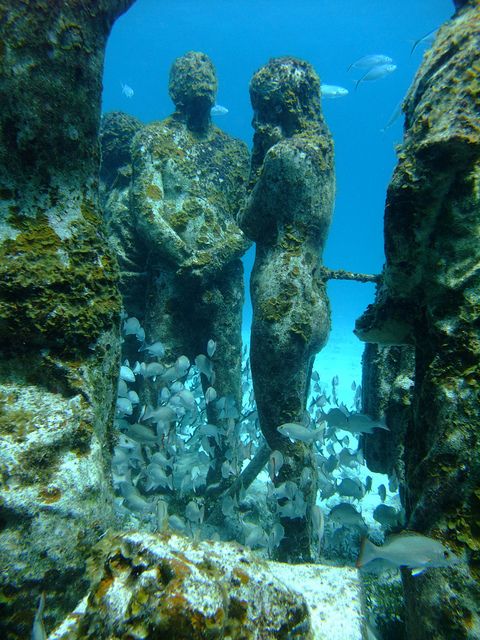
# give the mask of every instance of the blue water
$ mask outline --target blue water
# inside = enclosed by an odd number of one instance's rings
[[[174,110],[168,95],[168,74],[172,60],[190,50],[202,50],[212,57],[219,77],[218,103],[229,108],[228,115],[216,119],[217,125],[251,146],[252,134],[248,87],[251,75],[271,57],[289,54],[306,59],[314,66],[323,83],[345,86],[351,92],[344,98],[323,101],[323,110],[335,141],[337,192],[333,222],[324,256],[326,266],[377,274],[383,265],[383,213],[386,188],[395,164],[395,145],[401,141],[403,117],[385,132],[381,131],[407,90],[421,61],[424,49],[421,45],[411,56],[412,42],[436,28],[453,14],[453,3],[448,0],[223,0],[139,0],[115,25],[108,44],[105,67],[103,111],[123,110],[147,122],[164,118]],[[333,335],[351,334],[355,319],[374,298],[374,285],[334,282],[329,285],[333,316]],[[348,65],[365,54],[382,53],[391,56],[398,67],[394,73],[379,81],[362,84],[354,91],[355,73],[347,73]],[[121,91],[122,82],[132,87],[135,95],[129,99]],[[243,325],[248,326],[252,311],[247,303]],[[251,251],[245,259],[247,270],[251,267],[253,256]]]

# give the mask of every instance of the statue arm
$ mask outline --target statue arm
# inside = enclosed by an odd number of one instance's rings
[[[140,133],[134,140],[132,152],[132,164],[133,172],[131,194],[131,207],[136,220],[138,231],[145,239],[152,252],[167,260],[178,267],[184,264],[191,254],[186,244],[165,219],[164,214],[164,201],[163,182],[161,173],[154,165],[152,154],[147,142]]]

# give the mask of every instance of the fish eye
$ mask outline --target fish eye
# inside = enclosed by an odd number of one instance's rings
[[[448,551],[445,550],[443,553],[445,559],[448,559],[450,555]]]

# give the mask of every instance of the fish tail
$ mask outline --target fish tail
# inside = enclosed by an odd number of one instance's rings
[[[377,546],[372,543],[366,536],[362,541],[359,555],[356,562],[356,567],[360,568],[376,558],[377,557]]]

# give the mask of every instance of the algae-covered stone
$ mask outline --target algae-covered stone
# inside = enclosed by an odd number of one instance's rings
[[[2,0],[0,4],[0,90],[2,97],[0,122],[0,419],[2,484],[0,496],[0,563],[1,636],[13,639],[29,636],[38,593],[46,590],[49,613],[46,627],[59,620],[85,590],[85,559],[91,545],[112,521],[112,498],[108,473],[109,441],[119,357],[119,318],[118,268],[108,249],[98,203],[98,134],[104,50],[107,37],[115,18],[133,3],[129,0],[77,0],[25,2]]]
[[[130,206],[130,188],[132,176],[131,153],[131,146],[133,138],[143,125],[136,117],[120,112],[112,112],[102,115],[100,133],[101,155],[100,186],[101,204],[104,219],[107,227],[110,246],[117,259],[119,266],[119,286],[125,313],[129,316],[136,316],[143,325],[145,309],[145,293],[147,286],[147,270],[148,250],[137,228],[137,221]],[[136,353],[123,353],[124,357],[136,358]]]
[[[409,528],[445,540],[463,559],[462,564],[443,570],[431,571],[420,577],[404,575],[407,633],[412,640],[441,639],[471,639],[480,637],[480,446],[479,442],[480,406],[480,241],[480,68],[478,57],[480,38],[480,4],[473,2],[457,3],[457,14],[439,30],[435,44],[426,54],[404,103],[406,117],[404,142],[399,151],[398,163],[388,190],[385,217],[386,264],[381,297],[357,324],[357,334],[369,341],[415,345],[415,376],[411,414],[405,440],[406,511]]]
[[[277,427],[286,422],[302,422],[314,355],[325,345],[330,326],[330,313],[325,284],[319,274],[323,248],[331,219],[334,193],[333,152],[332,139],[321,114],[318,76],[308,63],[292,58],[276,58],[254,74],[250,88],[255,130],[251,177],[252,191],[241,216],[241,225],[247,236],[256,242],[256,256],[250,284],[253,309],[251,336],[251,368],[261,429],[270,447],[282,451],[285,462],[275,482],[290,480],[298,484],[304,467],[311,467],[312,482],[304,490],[308,513],[281,520],[287,534],[280,545],[279,558],[300,561],[310,558],[308,514],[316,495],[316,468],[311,447],[299,442],[292,444],[277,432]]]
[[[106,640],[112,637],[129,637],[146,640],[163,637],[179,640],[202,640],[207,638],[256,639],[301,638],[305,640],[313,640],[309,610],[303,597],[285,586],[270,569],[268,563],[260,560],[252,552],[237,545],[207,541],[196,543],[175,534],[152,535],[132,532],[116,536],[108,536],[92,561],[97,573],[87,600],[50,636],[50,640]]]

